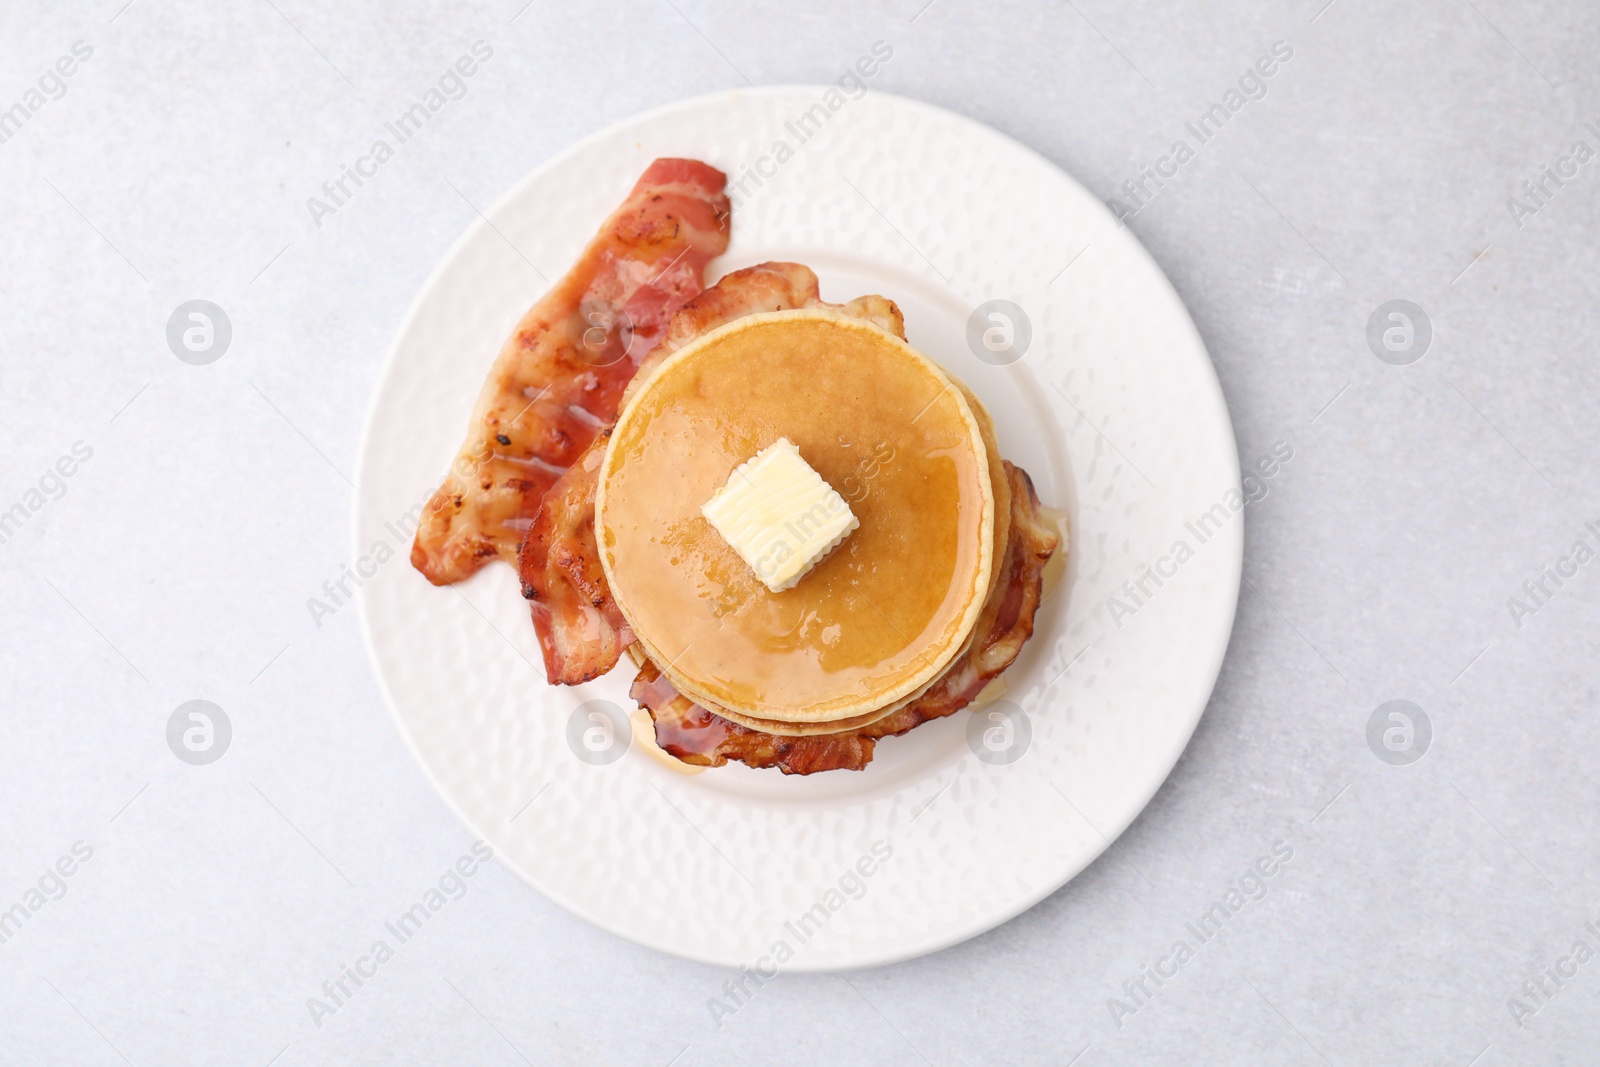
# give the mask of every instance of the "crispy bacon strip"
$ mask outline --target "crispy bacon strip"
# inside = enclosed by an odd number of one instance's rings
[[[702,291],[704,265],[728,247],[730,210],[723,173],[703,163],[684,159],[658,159],[647,169],[625,201],[605,223],[570,271],[528,311],[498,356],[481,393],[465,441],[451,471],[424,510],[411,553],[412,565],[436,585],[449,584],[470,576],[493,558],[515,561],[524,534],[547,489],[616,417],[620,398],[640,363],[658,344],[673,313]]]
[[[575,464],[547,491],[522,546],[520,567],[523,577],[522,594],[531,600],[532,617],[550,684],[581,684],[609,671],[617,663],[621,652],[634,642],[633,634],[610,593],[598,554],[594,522],[598,470],[610,432],[609,427],[598,434]]]
[[[641,655],[642,663],[630,694],[654,718],[657,743],[667,752],[688,764],[715,767],[734,759],[756,768],[777,767],[786,774],[807,774],[836,769],[861,770],[872,760],[877,739],[903,734],[926,721],[950,715],[968,705],[989,682],[1012,664],[1031,635],[1042,590],[1044,569],[1059,544],[1059,533],[1043,521],[1030,477],[1007,461],[1004,466],[1011,485],[1011,528],[1005,556],[1005,580],[995,584],[976,625],[972,644],[927,691],[900,709],[866,727],[842,733],[801,736],[781,736],[762,733],[724,719],[683,697],[650,660]]]
[[[612,598],[599,562],[594,529],[594,493],[606,437],[603,431],[545,494],[522,543],[519,563],[524,597],[529,599],[550,684],[581,684],[611,670],[633,638]],[[903,319],[895,303],[881,296],[864,296],[843,306],[822,302],[815,273],[798,263],[766,263],[729,274],[689,302],[670,319],[664,340],[640,366],[635,382],[642,382],[658,362],[694,339],[730,321],[750,314],[791,308],[827,307],[866,319],[904,339]]]

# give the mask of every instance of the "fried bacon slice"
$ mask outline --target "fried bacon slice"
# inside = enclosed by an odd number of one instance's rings
[[[623,650],[634,642],[633,634],[612,596],[599,558],[595,530],[595,497],[600,463],[611,431],[609,426],[596,436],[582,455],[546,492],[522,545],[519,564],[524,598],[528,598],[549,684],[581,684],[612,670]]]
[[[521,542],[545,492],[615,417],[624,390],[640,364],[663,337],[670,317],[703,289],[706,262],[725,251],[729,237],[730,207],[723,173],[694,159],[658,159],[647,169],[622,205],[607,219],[574,266],[527,312],[497,357],[480,395],[466,440],[443,483],[425,507],[411,553],[412,565],[437,586],[463,580],[494,558],[515,562]]]
[[[989,682],[1009,667],[1033,632],[1034,619],[1042,593],[1044,568],[1058,547],[1059,533],[1043,519],[1030,477],[1007,461],[1004,466],[1011,489],[1011,526],[1003,565],[1005,578],[994,585],[977,622],[971,644],[927,691],[901,708],[870,725],[843,733],[796,736],[769,735],[726,720],[685,698],[646,656],[638,655],[642,662],[630,695],[653,716],[657,745],[687,764],[715,767],[734,759],[756,768],[776,767],[786,774],[807,774],[836,769],[862,770],[872,759],[879,738],[904,734],[922,723],[951,714],[967,706]]]
[[[523,595],[528,598],[550,684],[581,684],[611,670],[633,637],[610,594],[599,560],[594,531],[594,494],[609,425],[544,495],[522,543],[519,564]],[[831,305],[820,299],[817,277],[807,266],[773,261],[731,273],[684,305],[667,323],[665,338],[641,364],[635,382],[642,381],[659,361],[700,336],[728,322],[750,314],[794,308],[828,308],[869,320],[904,340],[903,319],[897,305],[883,296],[865,296],[844,305]]]

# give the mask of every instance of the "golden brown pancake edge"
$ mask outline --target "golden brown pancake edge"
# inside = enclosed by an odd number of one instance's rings
[[[602,566],[617,603],[647,653],[685,696],[735,721],[770,732],[828,732],[872,722],[923,692],[966,646],[994,579],[997,526],[1002,526],[993,473],[1000,460],[988,414],[964,386],[911,346],[867,321],[823,310],[807,309],[763,313],[740,318],[702,336],[661,362],[627,402],[608,443],[596,492],[596,530]],[[966,473],[972,493],[960,498],[968,506],[976,502],[979,508],[972,565],[951,579],[948,588],[956,593],[954,624],[941,645],[936,641],[919,666],[865,697],[845,695],[817,701],[806,707],[741,706],[677,667],[653,621],[644,621],[631,598],[630,564],[618,565],[611,527],[614,477],[624,461],[623,450],[638,419],[645,425],[661,413],[649,407],[657,389],[690,372],[689,364],[721,346],[758,342],[759,332],[791,324],[774,338],[801,336],[793,331],[813,322],[859,335],[878,358],[903,359],[909,378],[923,377],[928,388],[939,387],[923,413],[936,406],[970,455],[972,470]],[[622,519],[640,524],[637,514],[642,498],[615,506],[634,508],[635,515],[622,511]],[[973,533],[957,533],[969,552]],[[708,526],[703,536],[718,537]]]

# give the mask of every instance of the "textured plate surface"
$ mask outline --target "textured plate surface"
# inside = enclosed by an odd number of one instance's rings
[[[953,944],[1005,921],[1067,882],[1131,822],[1163,781],[1199,721],[1228,641],[1240,580],[1242,533],[1236,448],[1216,377],[1187,312],[1151,258],[1092,195],[1043,158],[987,127],[928,105],[875,93],[850,100],[829,87],[787,87],[713,94],[644,114],[589,138],[536,171],[464,235],[425,284],[400,329],[369,410],[354,506],[356,556],[396,553],[362,588],[362,613],[372,661],[403,734],[445,800],[509,867],[566,908],[619,935],[684,957],[733,966],[822,971],[897,961]],[[815,268],[830,302],[879,291],[901,304],[911,342],[966,382],[994,414],[1003,454],[1032,473],[1042,501],[1064,513],[1072,537],[1067,570],[1039,612],[1036,636],[1008,673],[1002,701],[881,742],[869,769],[799,778],[734,765],[689,776],[670,770],[591,713],[605,700],[628,712],[629,665],[581,688],[548,688],[525,604],[512,569],[496,564],[458,587],[437,590],[409,567],[405,520],[430,495],[459,443],[483,376],[512,325],[572,259],[655,156],[702,158],[731,175],[735,201],[732,245],[707,278],[770,258],[795,259]],[[1013,328],[1011,354],[997,357],[967,337],[976,310],[978,330]],[[986,317],[993,299],[1016,306],[1005,321]]]

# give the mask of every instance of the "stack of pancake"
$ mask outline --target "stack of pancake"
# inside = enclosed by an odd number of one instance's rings
[[[964,386],[884,326],[832,306],[752,313],[710,331],[644,369],[631,386],[600,465],[594,527],[605,578],[647,664],[689,702],[734,725],[779,738],[858,732],[916,702],[983,639],[979,622],[999,585],[1012,579],[1013,476],[1001,458],[987,411]],[[774,593],[701,512],[743,463],[781,439],[794,443],[805,462],[845,499],[860,525],[792,587]]]

